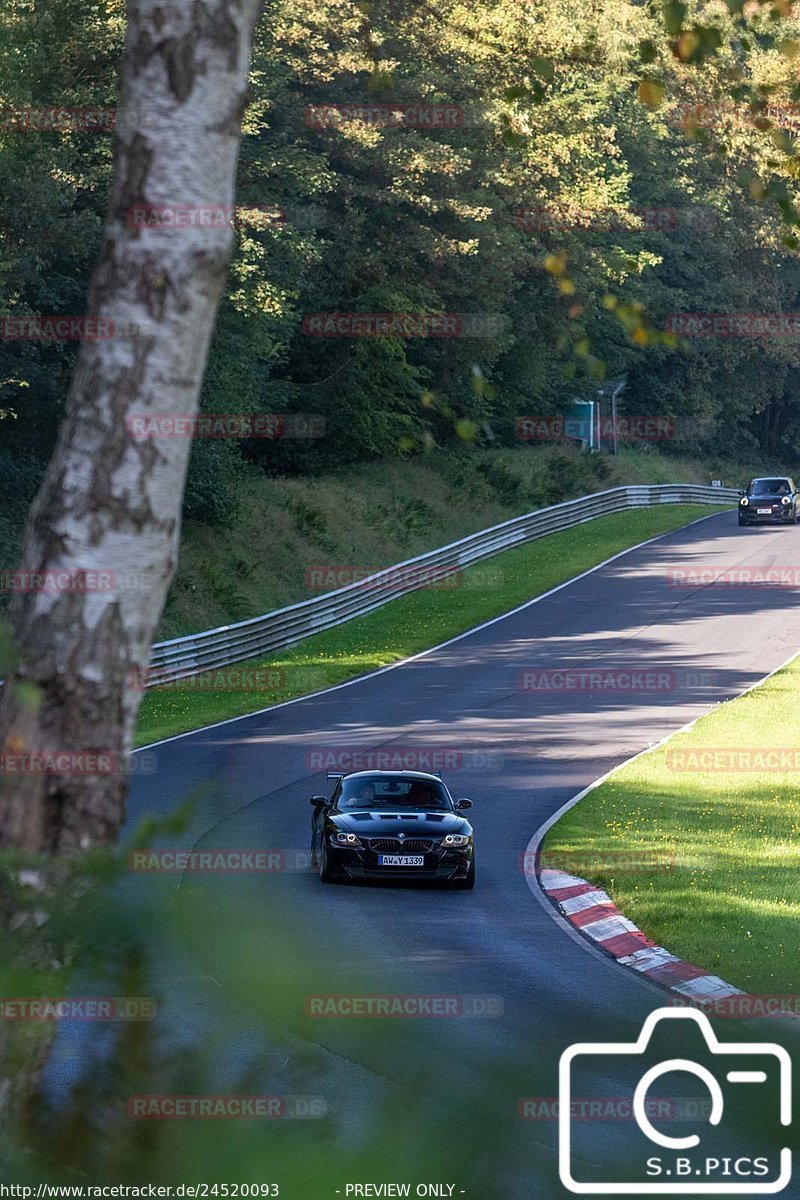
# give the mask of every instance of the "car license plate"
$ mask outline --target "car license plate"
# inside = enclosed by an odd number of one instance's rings
[[[424,866],[424,856],[420,855],[389,855],[381,854],[379,857],[379,865],[390,867],[420,867]]]
[[[757,508],[757,515],[771,515],[773,509],[769,508]]]

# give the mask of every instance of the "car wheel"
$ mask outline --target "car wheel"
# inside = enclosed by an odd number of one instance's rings
[[[471,890],[475,887],[476,873],[475,860],[473,858],[465,878],[456,880],[451,885],[454,890]]]
[[[747,523],[744,518],[740,515],[739,514],[738,521],[738,525],[741,527],[745,526]]]
[[[330,866],[326,847],[323,847],[319,860],[319,878],[324,883],[332,883],[337,881],[339,877],[332,872]]]

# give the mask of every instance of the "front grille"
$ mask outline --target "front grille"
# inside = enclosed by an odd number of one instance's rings
[[[402,840],[395,838],[374,838],[370,840],[370,848],[377,853],[420,854],[430,853],[435,845],[431,840],[410,838]]]

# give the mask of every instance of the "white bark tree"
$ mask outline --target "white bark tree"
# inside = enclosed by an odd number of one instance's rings
[[[262,0],[130,0],[118,124],[113,188],[102,251],[90,285],[88,313],[114,323],[115,336],[82,344],[57,446],[28,522],[21,565],[24,572],[107,572],[112,590],[35,590],[16,597],[9,612],[13,655],[0,702],[0,748],[7,768],[0,778],[0,846],[62,855],[114,839],[124,816],[127,779],[120,767],[130,749],[140,695],[130,684],[131,675],[144,670],[176,561],[189,438],[135,441],[128,432],[127,418],[144,413],[194,414],[233,242],[231,227],[141,227],[129,216],[136,205],[173,206],[181,210],[232,205],[253,34]],[[30,756],[41,752],[67,754],[66,767],[48,775],[32,768]],[[107,755],[98,774],[76,774],[77,757],[91,751]]]

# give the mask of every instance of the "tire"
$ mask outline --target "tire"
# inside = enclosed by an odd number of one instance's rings
[[[475,859],[473,858],[470,864],[467,875],[464,879],[455,880],[450,886],[455,890],[470,890],[474,888],[476,879],[476,874]]]
[[[327,854],[327,850],[324,846],[320,856],[319,877],[321,882],[326,883],[334,883],[338,881],[339,877],[331,872]]]
[[[738,523],[739,527],[743,527],[746,526],[747,522],[743,519],[741,515],[739,515],[738,519]]]

